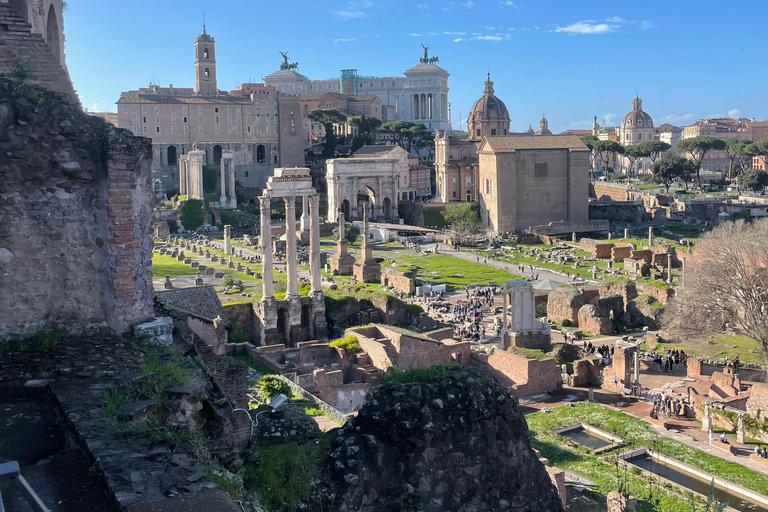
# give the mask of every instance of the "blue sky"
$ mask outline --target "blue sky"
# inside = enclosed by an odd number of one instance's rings
[[[683,125],[708,116],[741,116],[768,119],[768,69],[764,66],[768,35],[764,25],[768,11],[768,2],[757,0],[731,4],[711,0],[623,2],[600,0],[347,0],[262,2],[178,0],[116,2],[105,0],[69,0],[64,15],[68,67],[85,108],[114,111],[120,92],[154,83],[194,87],[193,39],[201,32],[204,10],[209,33],[216,38],[219,88],[232,89],[240,82],[257,81],[277,68],[282,60],[277,50],[288,51],[291,59],[300,62],[299,71],[312,79],[337,77],[339,69],[358,68],[360,75],[399,76],[423,54],[419,43],[426,43],[448,73],[454,127],[481,94],[486,71],[490,70],[496,92],[509,108],[513,130],[523,131],[546,113],[552,131],[590,127],[594,114],[614,125],[631,109],[631,100],[637,91],[657,125],[666,122]]]

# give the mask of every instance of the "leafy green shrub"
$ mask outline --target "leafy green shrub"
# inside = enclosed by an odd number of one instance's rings
[[[344,337],[335,340],[329,343],[330,346],[337,347],[341,348],[348,352],[352,354],[357,354],[363,351],[355,335],[350,334]]]
[[[248,334],[241,331],[234,331],[229,333],[228,339],[229,343],[245,343],[250,341]]]
[[[205,212],[203,210],[204,204],[202,200],[194,199],[190,199],[183,203],[181,210],[181,222],[185,229],[194,231],[202,225],[204,221]]]
[[[235,285],[236,281],[234,277],[232,275],[226,274],[222,279],[221,283],[222,287],[227,288]]]
[[[216,192],[216,186],[218,178],[218,173],[215,168],[211,168],[207,166],[203,166],[203,189],[204,194],[212,194]],[[220,198],[217,196],[216,201]]]
[[[382,383],[391,382],[409,383],[414,382],[426,383],[437,382],[443,380],[455,371],[461,367],[456,363],[446,363],[420,368],[414,368],[406,370],[390,367],[381,380]]]
[[[282,393],[287,396],[291,396],[291,390],[287,383],[286,383],[274,375],[264,375],[255,383],[254,387],[260,400],[264,402],[268,401]]]
[[[102,410],[104,417],[111,420],[115,417],[117,412],[125,402],[125,396],[115,389],[107,389],[103,395],[103,403]]]
[[[417,304],[406,304],[406,312],[412,316],[417,318],[420,314],[424,312],[423,308]]]

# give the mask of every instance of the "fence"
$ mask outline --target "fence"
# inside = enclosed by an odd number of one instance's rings
[[[277,375],[277,377],[288,385],[294,394],[314,403],[322,410],[324,415],[333,421],[343,426],[347,421],[347,416],[343,413],[328,404],[319,398],[310,393],[300,386],[291,380],[281,375]]]

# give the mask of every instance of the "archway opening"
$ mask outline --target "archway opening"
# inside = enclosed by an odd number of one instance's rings
[[[222,157],[222,148],[220,145],[216,145],[213,149],[213,157],[214,165],[220,165]]]
[[[313,333],[312,310],[312,306],[308,304],[304,304],[301,309],[301,326],[303,331],[308,339],[313,339]]]
[[[289,313],[287,308],[283,307],[278,309],[277,314],[277,323],[278,337],[280,342],[287,345],[289,340],[288,332],[289,322]]]
[[[383,215],[387,221],[392,219],[392,202],[389,198],[385,198],[382,202]]]
[[[57,19],[56,12],[52,4],[49,9],[46,24],[47,42],[52,51],[56,63],[61,65],[61,51],[58,20]]]
[[[178,165],[178,157],[177,150],[175,146],[169,146],[167,149],[167,164],[170,166],[174,166]]]
[[[264,145],[258,145],[256,149],[256,157],[257,163],[265,163],[266,157],[266,149]]]
[[[341,209],[343,213],[345,221],[348,222],[352,220],[351,218],[350,209],[350,202],[346,199],[344,199],[341,204]]]
[[[366,185],[357,190],[357,212],[358,218],[362,219],[363,215],[363,212],[367,210],[367,217],[369,221],[374,221],[376,218],[376,198],[374,190]]]

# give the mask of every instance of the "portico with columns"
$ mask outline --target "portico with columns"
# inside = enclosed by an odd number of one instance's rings
[[[261,218],[260,248],[263,254],[262,298],[259,305],[262,328],[262,342],[266,345],[283,343],[287,346],[294,346],[299,342],[316,339],[323,340],[327,338],[327,325],[325,315],[325,302],[321,282],[319,195],[313,187],[309,168],[278,168],[268,181],[267,186],[260,198]],[[287,285],[285,298],[277,300],[274,293],[271,224],[271,201],[281,199],[285,202],[286,220],[286,267]],[[298,197],[308,205],[310,249],[309,253],[311,290],[307,297],[300,297],[298,283],[298,260],[296,226],[296,201]]]
[[[547,324],[535,320],[535,294],[532,283],[524,280],[508,281],[502,286],[502,323],[501,336],[498,348],[506,350],[513,347],[539,349],[547,351],[551,349],[551,330]]]

